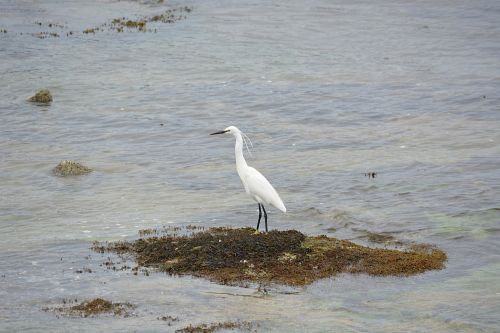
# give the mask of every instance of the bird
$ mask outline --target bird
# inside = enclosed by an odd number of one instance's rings
[[[286,208],[278,193],[266,178],[256,169],[248,165],[243,155],[243,143],[245,134],[236,127],[234,126],[230,126],[222,130],[209,135],[228,134],[233,134],[236,140],[235,147],[235,155],[237,172],[245,189],[246,193],[258,203],[259,214],[256,232],[259,232],[259,227],[263,211],[265,222],[265,229],[268,233],[267,213],[264,205],[271,205],[286,214]]]

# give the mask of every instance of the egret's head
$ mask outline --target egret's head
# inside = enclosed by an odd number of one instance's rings
[[[250,156],[252,156],[252,155],[249,148],[248,149],[247,139],[250,144],[250,145],[253,149],[253,145],[250,139],[241,131],[236,127],[234,126],[230,126],[224,129],[224,130],[209,134],[212,135],[228,133],[233,134],[237,139],[238,141],[238,138],[242,139],[245,145]]]
[[[209,134],[211,135],[222,134],[227,133],[235,135],[236,134],[241,132],[237,127],[233,126],[230,126],[224,129],[224,130]]]

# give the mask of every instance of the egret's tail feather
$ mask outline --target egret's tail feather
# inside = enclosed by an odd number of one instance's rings
[[[281,198],[277,197],[278,200],[274,200],[276,201],[272,203],[273,206],[279,210],[284,213],[286,213],[286,208],[284,204],[281,199]]]

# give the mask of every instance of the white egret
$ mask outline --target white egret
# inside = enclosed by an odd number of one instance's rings
[[[258,203],[259,211],[259,216],[256,229],[258,232],[263,210],[265,221],[265,226],[266,232],[268,231],[267,220],[267,213],[265,209],[264,204],[273,206],[283,212],[287,211],[280,197],[276,191],[266,178],[258,171],[254,168],[247,165],[246,161],[243,155],[243,140],[242,133],[236,126],[230,126],[225,129],[211,134],[212,135],[228,133],[234,135],[236,139],[235,147],[236,169],[245,189],[246,193],[254,199]]]

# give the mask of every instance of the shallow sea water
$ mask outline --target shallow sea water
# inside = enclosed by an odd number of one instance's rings
[[[137,331],[144,332],[172,331],[191,324],[238,320],[254,322],[259,332],[500,332],[500,58],[500,3],[496,1],[292,1],[273,3],[262,1],[195,1],[165,3],[122,1],[1,0],[0,9],[0,51],[0,256],[0,331],[63,332]],[[275,286],[266,296],[251,288],[220,286],[202,279],[171,277],[158,273],[135,276],[126,271],[109,271],[99,265],[106,258],[89,250],[92,241],[134,239],[139,229],[161,226],[254,226],[257,216],[257,205],[245,195],[235,170],[232,137],[211,137],[207,134],[231,125],[239,126],[254,142],[253,156],[246,159],[271,180],[287,206],[287,215],[270,208],[270,228],[299,230],[308,234],[325,234],[366,244],[367,232],[388,233],[402,240],[436,244],[449,254],[446,269],[407,278],[376,278],[363,275],[343,275],[296,289]],[[135,303],[137,316],[126,318],[59,318],[41,310],[66,298],[84,299],[93,297]],[[154,14],[182,4],[194,7],[185,19],[169,25],[156,24],[157,33],[108,32],[84,35],[80,32],[122,16],[131,17]],[[61,178],[52,175],[51,170],[62,159],[78,160],[96,170],[83,177]],[[33,105],[25,100],[40,88],[49,88],[55,99],[50,106]],[[40,39],[30,33],[75,30],[74,36]],[[156,318],[165,314],[180,317],[171,327]],[[65,28],[47,28],[49,22],[63,24]],[[368,171],[378,172],[374,180],[363,176]],[[74,273],[83,267],[92,268],[93,273]]]

